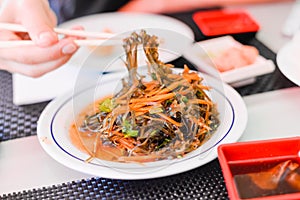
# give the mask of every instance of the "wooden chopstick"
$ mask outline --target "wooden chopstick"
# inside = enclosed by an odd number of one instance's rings
[[[98,39],[92,40],[86,39],[88,40],[74,40],[75,44],[76,44],[79,46],[106,46],[121,45],[123,41],[119,40],[104,40]],[[0,48],[11,48],[20,47],[33,46],[36,44],[31,40],[13,40],[9,41],[0,41]]]
[[[95,38],[99,38],[103,39],[112,38],[112,40],[115,35],[116,34],[101,32],[93,32],[81,30],[61,29],[63,28],[54,28],[54,31],[57,33],[65,35],[74,36],[84,37]],[[116,39],[118,39],[117,37]]]
[[[59,28],[54,28],[54,31],[59,34],[67,35],[72,36],[86,37],[97,38],[105,39],[114,37],[116,34],[111,33],[99,32],[93,32],[81,30],[75,30]],[[27,32],[26,28],[19,24],[5,23],[0,23],[0,29],[3,29],[16,32]]]
[[[92,32],[81,30],[75,30],[58,28],[54,28],[54,31],[59,34],[67,35],[72,36],[77,36],[81,37],[94,38],[92,39],[88,39],[74,40],[75,43],[79,46],[104,46],[119,45],[123,44],[120,38],[114,37],[116,35],[111,33],[97,32]],[[31,46],[35,45],[33,41],[29,40],[17,40],[15,41],[0,41],[0,48],[9,48],[18,47]],[[27,32],[26,28],[21,25],[17,24],[7,23],[0,23],[0,29],[2,29],[17,32]]]

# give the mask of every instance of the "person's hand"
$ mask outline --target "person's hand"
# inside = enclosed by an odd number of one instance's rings
[[[0,30],[0,40],[23,40],[30,39],[34,41],[36,45],[32,46],[13,48],[0,48],[0,69],[6,70],[13,73],[20,73],[29,76],[38,77],[48,72],[53,70],[67,62],[73,54],[78,48],[76,44],[73,42],[74,38],[68,37],[58,40],[58,35],[52,30],[56,26],[57,20],[55,14],[50,8],[47,0],[0,0],[0,22],[17,23],[23,25],[28,30],[28,34],[11,32],[11,31]]]

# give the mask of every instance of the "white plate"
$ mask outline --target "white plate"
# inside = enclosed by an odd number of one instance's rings
[[[224,72],[220,72],[215,68],[211,58],[218,56],[229,48],[234,46],[238,46],[243,45],[230,36],[224,36],[210,39],[195,43],[191,49],[183,55],[190,61],[195,64],[198,70],[209,74],[215,77],[220,78],[225,82],[235,87],[244,86],[242,85],[250,84],[254,82],[256,77],[257,76],[269,73],[275,70],[275,66],[273,61],[266,59],[259,55],[256,60],[253,64],[230,70]]]
[[[288,43],[281,49],[279,51],[276,58],[277,64],[281,72],[290,80],[299,86],[300,86],[300,64],[299,60],[300,56],[300,52],[299,43],[298,45],[294,45],[294,41],[292,41]],[[298,47],[298,51],[297,49]]]
[[[115,34],[120,34],[120,38],[127,37],[131,32],[135,31],[139,32],[141,29],[145,29],[149,34],[158,36],[160,41],[163,43],[159,45],[160,56],[161,60],[165,62],[171,61],[181,56],[185,50],[194,40],[194,34],[190,27],[184,23],[174,18],[162,15],[155,14],[133,13],[123,13],[113,12],[111,13],[95,14],[74,19],[61,24],[60,27],[65,28],[70,28],[77,25],[81,25],[88,31],[102,32],[108,29]],[[124,51],[122,45],[117,45],[112,48],[111,53],[107,53],[107,48],[103,47],[98,47],[95,51],[89,47],[81,47],[73,57],[70,62],[76,64],[85,62],[84,65],[91,69],[96,70],[110,71],[123,70],[123,62],[116,63],[112,66],[106,67],[113,60],[124,55]],[[144,59],[139,59],[139,64],[144,64]]]
[[[165,160],[141,164],[137,163],[120,163],[95,159],[90,163],[84,162],[89,156],[76,148],[71,142],[68,135],[68,130],[75,117],[88,105],[97,99],[112,93],[113,89],[116,88],[121,78],[124,77],[124,73],[115,73],[103,76],[98,85],[80,91],[73,96],[69,93],[50,102],[42,113],[38,121],[37,133],[40,144],[49,155],[61,164],[78,171],[97,176],[109,178],[124,179],[144,179],[167,176],[179,173],[196,168],[209,162],[217,157],[217,147],[221,144],[235,142],[240,138],[245,128],[247,121],[247,110],[244,102],[240,95],[230,86],[210,76],[201,74],[204,79],[205,84],[212,86],[212,89],[209,94],[213,101],[217,103],[220,116],[219,116],[221,123],[216,133],[202,146],[198,149],[188,154],[182,159]],[[178,72],[183,70],[179,69]]]

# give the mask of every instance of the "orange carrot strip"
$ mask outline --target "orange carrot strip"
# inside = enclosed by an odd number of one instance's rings
[[[162,94],[170,92],[180,85],[188,84],[188,83],[184,78],[183,80],[175,82],[174,82],[165,88],[160,92],[157,94]]]
[[[184,64],[184,68],[183,73],[184,74],[188,73],[190,69],[188,67],[186,64]]]
[[[144,83],[144,84],[146,87],[145,91],[151,91],[155,88],[160,86],[158,81],[152,81],[150,82]]]
[[[125,138],[120,138],[119,143],[126,147],[127,149],[131,149],[135,147],[135,145],[130,141],[129,141]]]
[[[181,123],[177,122],[171,118],[162,113],[155,113],[164,119],[168,121],[178,127],[181,127],[183,125]]]
[[[210,90],[211,88],[211,87],[200,84],[196,84],[195,86],[200,89],[205,90]]]
[[[143,107],[148,106],[155,106],[160,104],[160,102],[138,102],[140,103],[130,104],[129,106],[132,110],[136,110]]]
[[[160,87],[155,90],[149,91],[150,92],[145,95],[146,96],[148,97],[153,96],[159,93],[163,90],[164,86],[162,86]]]
[[[145,106],[147,107],[142,107],[135,110],[137,112],[149,112],[153,106]]]
[[[190,73],[186,74],[183,74],[183,78],[185,78],[190,84],[192,81],[196,81],[200,80],[200,78],[197,73]]]
[[[161,101],[173,98],[176,95],[173,93],[169,93],[167,94],[157,95],[152,97],[146,98],[130,99],[130,103],[145,102]]]

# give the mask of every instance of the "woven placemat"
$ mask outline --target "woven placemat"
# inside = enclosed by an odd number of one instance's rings
[[[31,190],[8,194],[1,196],[1,199],[146,199],[187,199],[185,200],[196,199],[210,200],[215,199],[228,199],[223,177],[217,159],[206,165],[187,172],[172,176],[161,178],[147,180],[131,181],[126,181],[98,178],[97,177],[90,179],[73,182],[65,183],[58,185]]]
[[[4,71],[0,71],[0,142],[3,141],[19,138],[29,136],[36,135],[36,129],[37,121],[42,111],[47,104],[47,102],[37,104],[22,106],[17,106],[12,103],[13,96],[12,85],[12,77],[10,73]]]

